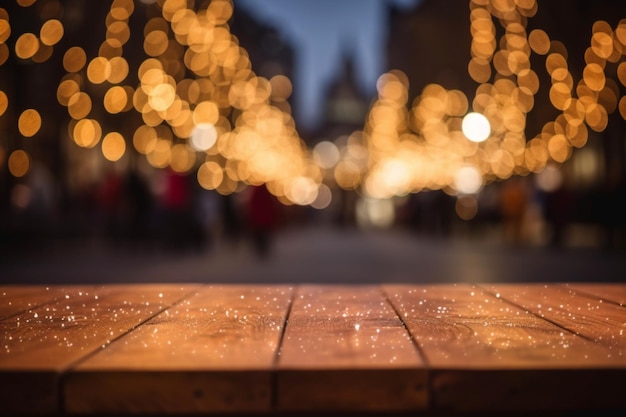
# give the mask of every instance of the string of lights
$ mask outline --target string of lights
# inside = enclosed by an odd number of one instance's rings
[[[186,0],[141,1],[154,12],[139,34],[132,32],[129,22],[137,6],[132,0],[113,0],[105,19],[106,29],[95,57],[78,44],[60,52],[58,46],[65,33],[59,2],[48,2],[40,10],[42,24],[37,32],[14,33],[10,14],[0,7],[0,66],[12,55],[37,65],[60,53],[65,74],[57,85],[56,100],[68,111],[65,139],[84,149],[98,148],[105,159],[116,163],[131,151],[143,156],[151,167],[195,174],[201,187],[224,194],[234,193],[249,185],[264,185],[285,204],[311,205],[319,209],[328,206],[332,197],[328,180],[345,190],[359,190],[370,198],[385,199],[418,191],[441,189],[451,194],[476,194],[485,184],[515,176],[542,172],[547,167],[567,161],[575,150],[586,146],[590,131],[601,132],[607,128],[610,114],[616,111],[626,120],[626,96],[620,96],[620,84],[626,87],[626,19],[613,28],[603,20],[594,23],[581,79],[576,81],[568,66],[568,47],[541,29],[527,30],[527,23],[540,7],[535,0],[470,0],[471,58],[466,69],[477,85],[474,97],[430,83],[417,98],[408,97],[409,78],[397,69],[383,74],[377,82],[378,96],[370,108],[362,130],[356,131],[339,147],[329,143],[310,150],[298,134],[288,103],[293,88],[290,80],[281,74],[268,79],[257,75],[247,52],[228,27],[234,6],[231,0],[210,0],[195,8]],[[560,113],[532,137],[526,137],[526,117],[533,110],[539,83],[538,69],[531,67],[531,55],[543,56],[551,82],[548,100]],[[26,147],[1,149],[11,175],[18,178],[27,174],[34,162]],[[42,111],[34,105],[20,112],[16,124],[23,140],[35,140],[42,125]],[[111,127],[109,119],[135,112],[141,120],[130,135]],[[125,46],[133,36],[141,36],[145,56],[136,68],[131,65]],[[11,105],[12,97],[0,89],[0,118]],[[34,6],[37,0],[15,0],[24,9]],[[615,68],[616,80],[607,75],[609,67]],[[136,72],[138,83],[130,82]]]

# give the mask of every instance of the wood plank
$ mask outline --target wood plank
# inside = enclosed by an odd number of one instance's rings
[[[69,292],[77,292],[77,287],[47,286],[19,285],[2,285],[0,288],[0,320],[25,312],[43,304],[49,303],[63,296]]]
[[[582,294],[585,293],[620,305],[626,307],[626,285],[618,283],[603,283],[599,284],[593,283],[572,283],[567,285],[568,287]]]
[[[34,412],[59,412],[59,398],[58,385],[61,372],[78,360],[104,347],[111,341],[133,328],[178,300],[197,286],[161,285],[112,285],[104,288],[84,287],[84,289],[75,288],[53,303],[45,304],[0,322],[2,341],[0,348],[0,387],[0,413]]]
[[[277,349],[283,329],[293,290],[287,286],[223,285],[202,288],[195,296],[159,315],[82,363],[66,375],[64,389],[67,411],[74,413],[182,413],[236,411],[268,411],[271,405],[271,378]]]
[[[377,286],[304,286],[299,288],[292,307],[285,333],[278,363],[277,409],[294,411],[336,410],[397,410],[420,409],[427,407],[426,372],[422,361],[405,328]]]
[[[572,287],[557,285],[531,284],[527,285],[519,284],[510,284],[506,285],[489,285],[484,287],[493,293],[496,293],[527,310],[556,324],[576,334],[591,340],[598,344],[606,347],[608,351],[605,356],[606,366],[626,368],[626,308],[605,301],[600,297],[582,296]]]
[[[433,408],[462,411],[530,411],[574,408],[596,405],[595,388],[605,389],[601,396],[602,402],[617,392],[615,381],[623,376],[609,368],[614,363],[607,359],[607,350],[603,347],[576,336],[534,315],[472,285],[460,284],[423,286],[401,285],[387,285],[383,287],[421,349],[432,372],[431,385]],[[598,372],[598,368],[605,368],[606,372]]]

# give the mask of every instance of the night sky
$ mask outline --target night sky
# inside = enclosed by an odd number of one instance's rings
[[[284,0],[235,0],[235,7],[242,7],[256,15],[262,21],[276,27],[297,50],[294,88],[298,90],[297,117],[305,127],[310,127],[319,120],[321,96],[325,83],[332,79],[339,67],[341,54],[354,54],[358,80],[365,92],[374,92],[376,80],[385,70],[384,53],[386,30],[386,12],[387,4],[392,4],[402,7],[410,7],[420,0],[306,0],[302,1]]]

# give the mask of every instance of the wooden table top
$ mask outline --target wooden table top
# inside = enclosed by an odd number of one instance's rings
[[[251,285],[131,284],[127,285],[41,286],[0,286],[0,413],[172,414],[239,412],[358,411],[485,411],[616,410],[626,409],[623,387],[626,380],[626,284],[534,284],[350,285]]]

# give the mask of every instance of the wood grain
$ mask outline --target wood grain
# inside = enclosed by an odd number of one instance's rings
[[[74,413],[173,413],[236,411],[267,411],[271,404],[271,372],[292,295],[292,289],[285,286],[232,286],[206,286],[194,296],[149,321],[138,329],[82,363],[65,377],[65,402],[68,411]]]
[[[592,379],[609,380],[593,371],[598,367],[608,368],[615,363],[606,359],[606,348],[565,331],[559,327],[505,301],[500,297],[489,295],[476,286],[460,284],[422,286],[388,285],[383,288],[400,314],[422,351],[432,372],[431,387],[434,407],[458,410],[545,410],[555,408],[578,407],[586,396],[570,397],[589,385],[571,378],[571,369],[579,371]],[[614,389],[607,383],[608,392]]]
[[[495,292],[537,315],[573,333],[593,341],[597,345],[606,347],[606,352],[602,362],[597,365],[616,366],[626,368],[626,308],[604,301],[602,297],[595,297],[581,296],[574,286],[532,284],[526,285],[510,284],[508,285],[491,285],[486,287],[490,292]]]
[[[161,285],[112,285],[105,288],[86,287],[82,289],[75,288],[53,302],[39,306],[0,322],[2,341],[0,352],[0,385],[6,389],[0,390],[0,412],[58,412],[58,387],[60,373],[82,358],[106,346],[113,340],[167,307],[189,292],[191,288],[178,285]]]
[[[356,286],[303,286],[298,289],[285,332],[278,365],[277,405],[280,410],[395,410],[426,408],[427,404],[426,373],[423,364],[406,330],[378,287]]]
[[[4,285],[0,287],[0,320],[22,313],[42,305],[53,301],[67,294],[77,293],[82,289],[87,290],[86,286],[77,287],[48,286],[44,287],[40,286],[18,285]]]
[[[621,306],[626,307],[626,286],[622,284],[616,283],[577,283],[575,284],[566,284],[570,289],[574,290],[581,295],[591,295],[604,300],[618,304]]]
[[[27,414],[170,414],[251,413],[384,412],[407,411],[446,415],[450,412],[536,412],[549,413],[577,410],[626,410],[623,383],[626,378],[625,343],[626,309],[623,305],[624,284],[493,284],[302,286],[159,284],[134,285],[76,286],[51,288],[22,286],[0,287],[0,336],[0,415]]]

